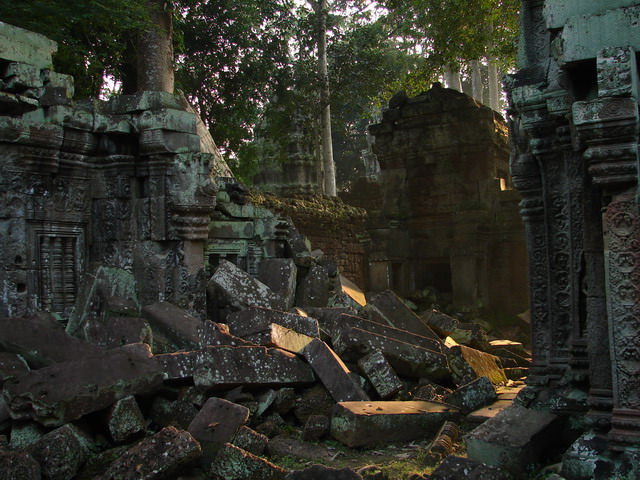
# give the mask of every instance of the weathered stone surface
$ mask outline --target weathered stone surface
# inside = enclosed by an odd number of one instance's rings
[[[222,448],[215,460],[211,463],[210,472],[216,478],[240,480],[273,480],[284,479],[287,472],[286,470],[265,460],[228,443],[222,447]]]
[[[36,315],[23,318],[0,318],[0,346],[4,351],[19,354],[34,368],[38,368],[55,363],[76,359],[80,357],[95,356],[105,350],[69,335],[63,330],[59,328],[52,328],[49,323]]]
[[[489,405],[498,399],[494,386],[487,377],[483,376],[474,380],[467,384],[460,387],[446,397],[445,401],[461,409],[462,413],[468,413],[481,407]]]
[[[88,326],[85,332],[87,341],[104,348],[114,348],[133,343],[145,343],[153,347],[153,336],[150,325],[143,319],[138,317],[109,317],[102,322],[95,322]]]
[[[28,452],[13,451],[0,448],[0,480],[40,480],[42,477],[41,469],[39,464]]]
[[[462,345],[454,345],[449,348],[447,356],[454,380],[459,385],[464,385],[482,376],[486,376],[494,385],[498,385],[507,381],[505,374],[500,365],[497,357]]]
[[[219,306],[228,307],[235,311],[245,309],[249,307],[255,306],[267,308],[278,309],[283,306],[283,300],[268,287],[261,282],[253,278],[247,273],[230,262],[225,260],[221,260],[219,265],[207,285],[207,292],[209,297],[213,299]]]
[[[264,331],[268,331],[272,323],[274,323],[311,337],[319,337],[319,329],[317,320],[311,317],[307,317],[293,313],[270,309],[254,307],[227,315],[226,322],[232,334],[240,337],[244,337]]]
[[[47,426],[58,426],[87,414],[107,407],[119,399],[134,394],[148,393],[161,384],[164,376],[155,363],[150,359],[133,350],[123,348],[108,351],[97,357],[85,358],[81,360],[59,363],[18,376],[15,381],[5,384],[3,394],[14,418],[32,418]]]
[[[330,419],[324,415],[310,415],[304,425],[302,436],[302,439],[306,441],[319,441],[329,433],[330,429]]]
[[[287,258],[270,258],[261,260],[258,279],[283,299],[283,308],[288,309],[292,308],[294,304],[297,281],[297,268],[293,259]]]
[[[115,443],[123,443],[131,440],[138,436],[143,434],[146,428],[146,421],[138,405],[134,396],[128,396],[117,401],[109,410],[107,420],[108,431],[112,439]]]
[[[293,354],[277,349],[268,349],[264,347],[238,347],[216,346],[203,349],[203,355],[193,371],[193,378],[196,386],[204,388],[226,388],[246,384],[266,386],[277,386],[289,384],[296,384],[301,385],[311,383],[315,380],[312,370],[304,361]]]
[[[329,274],[326,268],[314,263],[306,274],[302,275],[299,272],[298,284],[296,292],[296,305],[303,307],[324,307],[328,305],[330,288]]]
[[[249,344],[242,339],[231,334],[226,324],[216,323],[209,320],[205,320],[199,333],[200,335],[200,343],[202,347],[220,345],[237,346],[244,345],[248,346]]]
[[[305,358],[312,368],[320,380],[330,393],[336,402],[362,400],[368,400],[368,396],[356,381],[350,376],[350,371],[334,351],[324,342],[317,338],[307,345],[303,353]]]
[[[26,449],[32,445],[48,431],[41,425],[33,421],[26,420],[28,421],[13,421],[10,436],[10,446],[14,449]]]
[[[265,450],[268,443],[268,437],[253,430],[245,425],[241,426],[233,437],[230,443],[248,452],[258,456],[262,455]]]
[[[148,480],[177,478],[174,476],[185,466],[193,463],[199,459],[201,455],[200,445],[188,432],[178,430],[173,427],[167,427],[154,435],[146,438],[128,449],[112,462],[103,474],[95,480]]]
[[[588,480],[596,477],[596,471],[597,465],[607,446],[606,439],[591,432],[589,432],[580,436],[569,448],[562,456],[562,467],[561,472],[564,477],[574,480]]]
[[[198,412],[198,408],[193,403],[186,399],[180,398],[173,400],[165,398],[161,396],[156,396],[151,406],[148,417],[152,422],[161,427],[175,426],[177,429],[186,430]]]
[[[439,340],[437,336],[430,327],[426,324],[410,309],[405,304],[392,290],[387,290],[373,296],[370,300],[365,309],[373,320],[429,338]]]
[[[434,332],[443,337],[449,336],[455,329],[459,327],[460,321],[457,319],[435,309],[430,309],[422,313],[420,317],[422,321],[426,323]]]
[[[44,36],[24,29],[0,22],[0,43],[2,46],[0,49],[0,58],[7,60],[22,62],[42,68],[49,68],[52,64],[52,54],[57,51],[57,43]]]
[[[55,480],[66,480],[74,477],[86,459],[89,453],[86,442],[83,438],[83,435],[77,428],[70,424],[66,424],[48,433],[40,438],[29,450],[40,465],[41,471],[44,478]]]
[[[433,402],[413,401],[380,401],[376,402],[340,402],[335,406],[331,421],[331,435],[337,440],[350,447],[360,447],[384,442],[409,441],[435,434],[446,420],[454,420],[459,414],[458,410],[454,407]]]
[[[547,452],[551,451],[560,439],[554,429],[558,424],[558,417],[548,412],[533,410],[517,406],[511,406],[475,429],[465,436],[469,458],[491,465],[502,468],[516,475],[522,475],[530,465],[542,463]]]
[[[7,352],[0,352],[0,387],[7,380],[14,377],[19,374],[23,374],[29,371],[29,367],[23,358],[19,355]]]
[[[159,302],[144,307],[141,311],[149,323],[153,330],[163,333],[176,347],[174,350],[185,349],[192,349],[200,347],[200,332],[202,328],[203,322],[176,306],[168,302]]]
[[[451,454],[455,450],[457,441],[460,434],[460,429],[456,423],[447,420],[442,426],[431,443],[425,455],[425,459],[430,463],[435,464],[440,463],[443,458]]]
[[[234,436],[240,427],[246,423],[249,417],[249,410],[248,408],[220,398],[213,397],[207,400],[189,426],[188,431],[200,444],[204,454],[208,456],[219,449],[223,444],[229,442]]]
[[[304,425],[308,419],[310,415],[321,414],[330,418],[335,402],[325,387],[321,384],[317,384],[304,390],[301,395],[296,398],[295,406],[292,411],[299,423]]]
[[[384,356],[381,351],[376,351],[358,360],[358,366],[373,386],[380,397],[385,400],[396,394],[403,386],[402,382]]]
[[[297,332],[293,330],[274,323],[269,326],[268,330],[247,336],[244,338],[255,344],[279,348],[294,353],[301,354],[305,347],[314,340],[314,338]]]
[[[362,476],[348,468],[339,469],[321,465],[313,465],[313,466],[300,470],[289,473],[286,477],[286,480],[362,480]]]
[[[461,479],[484,480],[511,480],[511,476],[503,470],[494,466],[487,465],[472,459],[450,455],[435,469],[429,478],[432,480],[457,480]]]
[[[351,328],[341,332],[334,340],[333,344],[336,352],[347,360],[356,360],[363,356],[375,351],[381,351],[398,374],[414,378],[425,377],[436,381],[448,378],[450,374],[447,359],[443,354],[366,331],[356,328]]]

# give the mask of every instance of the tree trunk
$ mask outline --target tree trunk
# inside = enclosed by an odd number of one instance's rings
[[[462,86],[459,69],[451,66],[447,66],[444,70],[445,82],[447,87],[462,92]]]
[[[330,91],[327,62],[327,43],[326,32],[327,28],[326,24],[327,20],[327,4],[326,0],[318,0],[315,7],[319,17],[318,44],[319,73],[321,85],[320,91],[321,111],[322,153],[322,162],[324,169],[324,194],[331,196],[336,196],[336,191],[335,168],[333,157],[331,123],[330,100]]]
[[[483,102],[483,89],[482,78],[481,65],[479,60],[474,60],[470,62],[471,71],[472,93],[472,97],[476,100],[481,103]]]
[[[161,91],[173,93],[174,89],[173,51],[172,38],[172,12],[164,8],[165,2],[161,0],[146,0],[150,16],[151,24],[150,28],[139,36],[137,43],[136,61],[137,65],[136,87],[138,91]]]
[[[500,111],[500,97],[501,87],[498,75],[498,70],[494,58],[490,56],[488,59],[488,78],[489,100],[489,107],[496,111]]]

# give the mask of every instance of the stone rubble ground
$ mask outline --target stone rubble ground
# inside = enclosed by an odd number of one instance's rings
[[[385,478],[376,466],[335,469],[325,466],[307,466],[315,461],[329,464],[346,451],[375,452],[393,442],[416,447],[394,454],[400,460],[424,455],[424,470],[439,463],[431,479],[460,478],[459,471],[472,472],[468,478],[506,478],[507,473],[469,458],[447,456],[458,448],[460,426],[493,421],[510,405],[521,383],[506,378],[507,372],[526,373],[528,352],[518,342],[489,341],[482,329],[433,310],[418,316],[391,290],[372,296],[364,307],[361,292],[354,293],[353,284],[342,290],[340,275],[328,276],[327,270],[287,263],[287,267],[261,275],[266,285],[226,260],[221,260],[207,286],[210,303],[215,305],[212,319],[203,321],[166,301],[136,309],[132,299],[104,296],[109,289],[89,288],[93,297],[80,299],[81,304],[102,303],[103,311],[74,325],[75,337],[67,333],[58,320],[46,312],[22,318],[0,319],[0,479],[210,479]],[[291,285],[294,274],[305,292],[297,292],[295,306],[278,293]],[[473,433],[467,437],[476,450],[493,447],[492,441]],[[298,456],[306,468],[283,468],[274,461]],[[329,439],[342,445],[335,454],[321,442]],[[531,437],[540,429],[534,420]],[[515,447],[505,444],[504,452]],[[412,478],[428,478],[416,473]]]

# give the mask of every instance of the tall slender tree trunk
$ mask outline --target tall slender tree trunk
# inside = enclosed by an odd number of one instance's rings
[[[173,93],[174,89],[174,75],[172,35],[173,31],[172,22],[172,11],[165,9],[165,0],[147,0],[147,6],[149,11],[151,22],[150,28],[139,36],[136,47],[136,59],[137,69],[136,82],[137,91],[161,91]]]
[[[462,92],[462,84],[460,76],[460,72],[458,67],[447,66],[444,70],[445,83],[447,87]]]
[[[490,40],[487,48],[488,52],[487,58],[488,68],[488,79],[489,101],[489,107],[496,111],[500,111],[500,99],[501,87],[498,76],[498,71],[495,59],[492,52],[493,42]],[[490,38],[493,33],[494,26],[492,21],[490,25]]]
[[[483,89],[482,78],[481,65],[479,60],[474,60],[470,62],[471,72],[472,95],[474,99],[481,103],[483,102]]]
[[[327,26],[327,4],[326,0],[317,0],[315,6],[319,19],[318,44],[319,73],[321,85],[320,93],[321,109],[322,154],[322,161],[324,169],[324,194],[331,196],[336,196],[336,190],[335,167],[333,156],[331,124],[330,97],[330,90],[327,61],[327,40],[326,36]]]

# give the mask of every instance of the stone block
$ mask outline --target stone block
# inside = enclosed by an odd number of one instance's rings
[[[349,307],[358,309],[362,307],[366,306],[367,302],[365,293],[360,289],[360,287],[350,280],[342,275],[339,275],[339,283],[340,291],[343,295],[347,297],[349,301],[348,304]]]
[[[379,401],[377,402],[340,402],[335,406],[331,421],[331,435],[337,440],[351,448],[373,445],[377,443],[410,441],[435,434],[446,420],[455,420],[460,414],[455,407],[433,402],[413,401]]]
[[[85,333],[87,341],[103,348],[114,348],[133,343],[145,343],[149,345],[153,348],[153,336],[151,328],[147,322],[143,318],[137,317],[108,317],[102,322],[95,322],[87,326]]]
[[[315,377],[310,367],[301,359],[295,355],[278,349],[268,349],[264,347],[243,347],[215,346],[203,349],[203,355],[199,357],[193,374],[193,379],[196,386],[208,389],[224,389],[242,385],[261,386],[266,387],[309,384],[315,381]]]
[[[128,396],[115,402],[109,410],[107,416],[107,427],[112,440],[116,443],[125,443],[145,433],[146,425],[146,421],[138,405],[134,396]]]
[[[448,350],[447,355],[453,378],[457,385],[464,385],[482,376],[486,376],[495,385],[506,383],[507,379],[497,357],[475,349],[461,345],[453,345]]]
[[[174,427],[166,427],[154,435],[145,438],[128,449],[112,462],[102,474],[94,479],[99,480],[156,480],[174,478],[187,466],[196,462],[201,456],[200,444],[187,432],[178,430]]]
[[[562,456],[562,467],[561,472],[564,477],[574,480],[588,480],[596,478],[596,473],[597,465],[601,459],[601,455],[605,452],[607,445],[606,439],[591,432],[587,432],[579,437]]]
[[[422,313],[420,317],[434,332],[443,337],[449,336],[460,324],[459,320],[435,309],[431,309]]]
[[[231,334],[229,331],[228,325],[205,320],[202,324],[199,334],[200,337],[199,342],[202,347],[219,345],[236,346],[244,345],[249,347],[249,342]]]
[[[371,319],[382,323],[423,336],[437,340],[439,339],[433,330],[424,322],[391,290],[387,290],[373,296],[365,308]]]
[[[400,375],[415,378],[423,377],[436,381],[446,380],[450,375],[446,356],[440,353],[356,328],[350,328],[341,332],[334,340],[333,344],[337,353],[347,360],[357,361],[360,357],[376,351],[381,351],[394,369]]]
[[[479,324],[475,323],[466,323],[460,322],[457,328],[456,328],[450,333],[450,337],[454,339],[456,342],[484,351],[488,349],[490,345],[485,332]]]
[[[468,413],[481,407],[489,405],[497,400],[497,396],[495,388],[491,382],[487,377],[482,376],[474,380],[467,384],[460,387],[450,394],[445,399],[446,403],[456,406],[464,413]]]
[[[245,425],[241,426],[233,437],[230,443],[248,452],[258,456],[262,455],[264,452],[268,443],[268,437],[253,430]]]
[[[302,438],[305,441],[319,441],[330,433],[330,418],[324,415],[309,415],[303,429]]]
[[[293,259],[287,258],[273,258],[269,259],[263,259],[260,264],[258,279],[283,299],[283,308],[288,309],[293,307],[295,300],[295,294],[297,282],[297,268]]]
[[[330,417],[334,406],[335,402],[328,391],[322,384],[319,383],[306,389],[296,398],[295,405],[292,412],[300,424],[304,425],[310,415],[321,414]]]
[[[143,307],[142,311],[143,315],[149,323],[153,331],[159,331],[176,346],[175,350],[192,349],[200,347],[200,333],[203,322],[189,314],[180,308],[168,302],[159,302]]]
[[[20,354],[29,364],[33,368],[38,368],[60,362],[75,360],[80,357],[88,357],[102,354],[104,350],[95,345],[86,342],[70,335],[60,328],[54,328],[45,320],[35,315],[21,318],[0,318],[0,348],[6,352]]]
[[[323,329],[327,330],[332,339],[336,338],[342,330],[353,327],[390,338],[431,350],[437,352],[443,353],[445,351],[443,343],[439,340],[424,336],[359,317],[344,313],[339,315],[329,316],[322,324]]]
[[[247,422],[250,413],[248,408],[220,398],[213,397],[208,399],[191,423],[188,428],[189,433],[200,443],[205,457],[210,458],[225,443],[229,442],[237,432],[239,428]]]
[[[214,478],[221,478],[239,480],[277,480],[284,479],[288,471],[262,458],[241,449],[231,444],[227,443],[222,448],[215,460],[210,464],[209,474],[214,476]]]
[[[375,351],[357,361],[360,369],[373,386],[380,398],[384,400],[388,399],[392,397],[401,390],[403,384],[381,351]]]
[[[319,328],[317,320],[311,317],[296,314],[272,309],[256,307],[253,307],[229,314],[226,319],[229,330],[232,334],[241,337],[245,337],[257,333],[270,330],[272,324],[277,324],[302,334],[312,337],[319,337]]]
[[[25,452],[16,451],[0,448],[0,480],[41,480],[42,476],[40,465],[29,453]]]
[[[329,274],[326,268],[315,263],[304,276],[298,275],[298,283],[296,293],[296,297],[295,304],[304,308],[308,306],[315,307],[324,307],[328,305],[330,288]]]
[[[558,417],[548,412],[533,410],[518,406],[511,406],[476,428],[465,436],[468,455],[471,459],[505,469],[515,475],[523,475],[531,465],[543,463],[547,453],[556,446],[559,436],[555,429],[558,425],[559,421]]]
[[[38,441],[47,431],[42,425],[32,421],[13,421],[11,426],[10,443],[10,448],[19,450],[26,449]]]
[[[339,469],[323,465],[313,465],[302,470],[292,471],[286,476],[286,480],[362,480],[363,477],[354,471],[348,468]]]
[[[511,480],[512,478],[508,473],[498,467],[487,465],[472,459],[450,455],[434,470],[429,478],[431,480],[458,480],[462,479],[479,480]]]
[[[274,309],[278,309],[282,307],[282,299],[269,288],[261,282],[255,279],[229,261],[221,260],[219,265],[210,279],[207,285],[207,291],[208,297],[213,299],[219,307],[228,307],[234,310],[242,310],[251,307],[261,307]]]
[[[44,87],[40,73],[40,68],[28,64],[16,62],[12,62],[4,66],[3,70],[0,74],[5,83],[3,90],[9,92],[20,92],[27,89],[34,88],[39,88]]]
[[[49,479],[69,479],[75,477],[81,467],[86,460],[89,454],[86,437],[72,424],[66,424],[48,433],[40,438],[29,450],[33,456],[39,463],[43,477]]]
[[[196,115],[183,109],[163,108],[154,111],[147,110],[143,111],[137,118],[137,128],[139,132],[146,129],[161,129],[169,131],[182,132],[196,134]]]
[[[156,396],[153,401],[148,417],[152,422],[161,427],[175,426],[177,428],[186,430],[189,426],[199,411],[197,407],[187,399],[178,398],[174,400],[166,398],[162,396]]]
[[[361,400],[365,401],[369,399],[365,392],[357,382],[352,377],[349,370],[336,353],[324,342],[319,339],[316,339],[307,345],[303,353],[305,358],[312,368],[322,383],[329,392],[336,402]]]
[[[57,50],[57,43],[44,36],[0,21],[0,58],[6,60],[22,62],[28,64],[33,65],[39,68],[50,68],[52,64],[52,56]]]
[[[17,375],[26,373],[30,370],[28,365],[20,355],[7,352],[0,352],[0,387],[9,379],[13,378]]]
[[[101,355],[74,361],[62,362],[17,376],[15,381],[5,384],[3,393],[13,418],[32,418],[43,425],[53,427],[78,419],[87,414],[106,408],[119,399],[129,395],[148,393],[158,387],[165,377],[155,362],[134,349],[122,348],[106,351]]]
[[[262,345],[270,347],[276,347],[294,353],[301,354],[305,347],[314,340],[314,337],[310,337],[274,323],[270,325],[269,330],[244,337],[249,341],[258,345]]]

